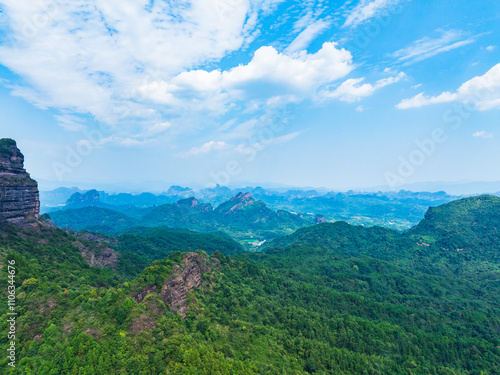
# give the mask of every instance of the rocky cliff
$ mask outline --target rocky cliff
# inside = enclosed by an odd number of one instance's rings
[[[31,178],[24,168],[24,156],[18,148],[15,141],[6,137],[0,140],[0,220],[5,220],[13,224],[22,225],[35,220],[39,217],[39,195],[37,182]]]
[[[172,275],[164,282],[160,291],[158,291],[161,299],[170,306],[171,312],[180,314],[184,318],[188,309],[187,298],[189,291],[202,286],[203,276],[205,273],[209,273],[215,270],[220,270],[220,266],[219,261],[215,258],[210,259],[206,254],[194,253],[185,253],[181,264],[174,266]],[[135,300],[140,303],[147,295],[156,292],[157,288],[153,285],[134,296]]]

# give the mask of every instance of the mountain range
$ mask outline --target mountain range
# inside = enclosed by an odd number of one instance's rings
[[[11,353],[14,346],[17,366],[9,366],[10,357],[0,359],[4,373],[21,374],[337,374],[443,374],[475,375],[500,373],[500,198],[488,195],[463,198],[429,208],[418,224],[405,231],[353,225],[343,221],[306,223],[297,214],[273,210],[243,191],[215,207],[191,197],[154,207],[119,206],[137,216],[110,209],[97,192],[74,192],[64,209],[50,214],[55,221],[64,219],[86,228],[59,228],[48,215],[38,216],[36,181],[28,177],[15,143],[3,142],[9,147],[0,151],[1,170],[0,245],[1,283],[15,286],[15,338],[7,341],[12,311],[7,303],[0,304],[1,328],[0,350]],[[243,232],[245,228],[275,233],[255,251],[249,251],[230,235],[230,230]],[[229,233],[205,231],[224,227]],[[192,225],[204,231],[180,228]],[[96,233],[87,229],[107,229]]]

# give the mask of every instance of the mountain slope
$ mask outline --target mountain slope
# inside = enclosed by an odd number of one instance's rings
[[[135,219],[117,211],[106,208],[89,206],[87,207],[63,210],[50,213],[50,217],[52,221],[62,228],[68,227],[77,230],[84,230],[100,232],[104,234],[115,235],[128,229],[139,225],[139,222]]]
[[[483,195],[459,200],[440,206],[429,208],[423,220],[407,233],[413,235],[420,236],[452,250],[469,251],[473,252],[475,256],[494,258],[500,261],[500,197],[488,195]]]
[[[175,228],[184,228],[204,232],[213,232],[224,231],[239,239],[256,236],[264,239],[290,233],[296,229],[315,222],[313,217],[305,217],[282,210],[274,211],[268,208],[263,201],[254,201],[249,193],[239,193],[228,201],[223,203],[214,209],[210,204],[200,202],[194,197],[182,199],[173,204],[166,204],[154,207],[141,208],[133,207],[113,207],[99,201],[97,192],[90,191],[83,195],[76,193],[71,200],[71,205],[94,205],[79,208],[56,211],[50,214],[52,220],[60,227],[69,227],[79,231],[83,229],[113,235],[122,234],[134,227],[139,226],[153,227],[164,226]]]
[[[412,242],[397,232],[392,230],[380,227],[367,227],[353,226],[342,221],[332,223],[324,223],[309,227],[306,227],[298,230],[291,235],[279,238],[272,241],[265,246],[265,249],[270,249],[274,247],[279,247],[283,248],[300,244],[319,245],[328,249],[333,252],[347,256],[369,255],[382,259],[398,259],[410,256],[412,249]]]

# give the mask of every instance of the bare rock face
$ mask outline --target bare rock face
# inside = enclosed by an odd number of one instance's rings
[[[327,222],[326,218],[322,215],[321,214],[317,214],[315,218],[315,223],[318,224],[324,223]]]
[[[39,218],[39,194],[37,182],[31,178],[24,168],[24,156],[18,148],[15,141],[6,137],[0,140],[0,220],[4,220],[17,225],[24,225]]]
[[[92,249],[87,247],[79,241],[74,241],[72,244],[79,249],[81,254],[84,259],[91,267],[108,268],[113,268],[117,264],[118,260],[118,253],[114,250],[113,250],[104,243],[100,243]]]
[[[215,258],[210,260],[206,254],[201,255],[198,253],[184,253],[182,264],[173,266],[173,274],[163,284],[161,290],[157,290],[156,285],[146,288],[132,298],[138,302],[141,303],[148,294],[158,292],[162,300],[169,305],[172,313],[178,313],[184,318],[188,309],[187,296],[190,290],[201,287],[203,280],[203,274],[211,272],[214,270],[220,270],[220,262]]]
[[[132,298],[139,303],[141,303],[147,295],[151,294],[155,292],[157,288],[156,285],[154,285],[147,288],[146,288]]]
[[[205,272],[212,272],[212,268],[221,269],[217,259],[213,259],[210,265],[208,259],[197,253],[187,253],[183,258],[182,264],[174,266],[174,274],[163,285],[160,294],[163,300],[169,304],[170,308],[173,313],[179,313],[184,319],[188,307],[186,300],[188,293],[191,289],[200,287],[202,284],[202,277]]]

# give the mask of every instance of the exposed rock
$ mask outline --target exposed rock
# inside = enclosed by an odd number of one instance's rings
[[[156,327],[155,321],[149,316],[145,314],[140,314],[140,316],[133,319],[130,331],[134,334],[138,333],[142,331],[151,331],[152,328]]]
[[[45,312],[50,313],[52,310],[57,304],[55,300],[51,298],[47,299],[44,303],[40,303],[38,307],[37,306],[37,310],[41,312]]]
[[[81,254],[84,259],[91,267],[108,268],[113,268],[116,264],[118,260],[118,253],[105,245],[101,244],[96,248],[91,248],[85,245],[79,241],[73,241],[72,244],[79,249]]]
[[[213,210],[213,207],[209,204],[200,203],[195,197],[192,197],[188,198],[179,200],[176,204],[178,206],[185,206],[189,207],[194,208],[201,212],[209,212]]]
[[[230,200],[223,203],[216,208],[216,212],[224,215],[237,213],[240,210],[248,206],[254,206],[257,208],[263,208],[267,209],[263,201],[255,201],[249,192],[245,193],[241,192],[229,199]]]
[[[170,196],[180,196],[188,198],[189,197],[193,195],[193,190],[187,187],[186,188],[173,185],[175,186],[171,186],[165,194],[165,195]]]
[[[212,271],[211,266],[220,267],[217,259],[210,265],[208,259],[197,253],[188,253],[184,255],[182,265],[174,265],[174,273],[172,277],[163,284],[160,294],[163,300],[169,304],[170,308],[173,313],[179,313],[183,318],[186,316],[187,306],[186,298],[190,289],[201,287],[203,273]]]
[[[318,224],[327,222],[326,218],[323,215],[319,214],[317,216],[316,214],[315,223]]]
[[[162,300],[169,305],[172,313],[178,313],[184,318],[186,314],[188,307],[186,299],[189,291],[202,286],[203,274],[215,270],[220,270],[220,264],[218,259],[214,258],[210,260],[206,254],[202,255],[198,253],[184,253],[182,264],[173,266],[173,273],[169,279],[165,281],[159,293]],[[138,303],[142,302],[147,295],[156,292],[156,285],[145,289],[133,297]]]
[[[18,225],[24,225],[36,221],[39,217],[39,194],[37,182],[31,178],[24,168],[24,156],[17,147],[15,140],[4,138],[0,140],[0,219]]]
[[[77,231],[71,228],[62,228],[65,232],[77,238],[86,240],[94,242],[101,242],[106,243],[112,245],[118,244],[118,240],[115,238],[106,236],[99,233],[90,232],[84,231]]]
[[[250,192],[246,192],[246,193],[241,192],[239,193],[230,199],[230,201],[238,201],[243,202],[247,204],[249,204],[253,203],[254,200],[253,199]]]
[[[156,285],[154,285],[150,287],[145,289],[133,297],[133,299],[139,303],[141,303],[147,295],[148,295],[156,291],[157,288]]]
[[[189,197],[191,198],[182,199],[177,202],[177,205],[185,205],[191,207],[195,207],[199,205],[199,201],[194,197]]]
[[[97,342],[99,339],[102,334],[102,330],[94,328],[88,328],[83,332],[87,334],[88,334],[93,337]]]

